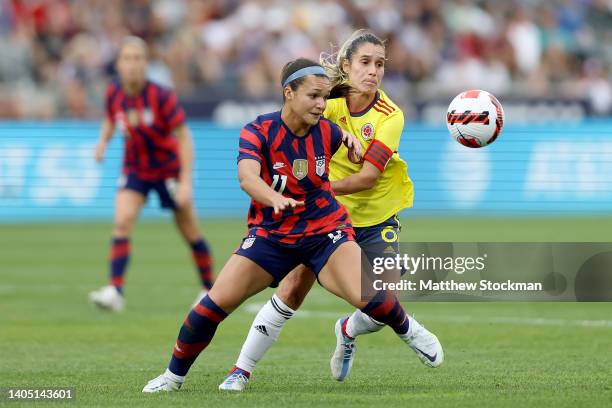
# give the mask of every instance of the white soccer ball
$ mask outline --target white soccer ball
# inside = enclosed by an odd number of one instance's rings
[[[447,127],[453,139],[465,146],[472,148],[478,148],[486,146],[494,142],[499,135],[502,129],[504,121],[504,112],[502,107],[498,100],[491,94],[482,90],[468,90],[457,95],[451,102],[448,108],[447,115]]]

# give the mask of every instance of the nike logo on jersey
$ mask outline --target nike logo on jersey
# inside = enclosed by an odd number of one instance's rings
[[[417,348],[414,349],[416,350],[424,356],[431,362],[435,362],[437,355],[437,353],[432,356],[425,353],[421,350]]]
[[[275,170],[285,167],[285,164],[281,162],[276,162],[275,164],[274,162],[273,169]]]

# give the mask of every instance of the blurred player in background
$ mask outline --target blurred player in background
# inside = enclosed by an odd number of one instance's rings
[[[347,211],[335,198],[329,179],[329,161],[344,141],[352,161],[359,161],[361,149],[355,137],[344,132],[335,124],[321,117],[331,88],[327,73],[320,65],[305,59],[298,59],[287,64],[283,69],[281,81],[285,103],[280,111],[260,116],[241,130],[238,169],[241,186],[252,198],[248,221],[248,235],[224,267],[211,291],[187,316],[180,331],[168,369],[145,386],[142,392],[176,391],[180,388],[193,362],[212,339],[219,324],[246,299],[269,286],[275,286],[299,264],[308,265],[310,271],[328,291],[342,298],[377,321],[389,325],[408,345],[418,334],[412,318],[408,317],[394,294],[388,291],[378,291],[369,302],[361,300],[361,250],[354,240],[354,233]],[[442,350],[438,342],[425,351],[442,357]]]
[[[191,247],[194,260],[200,275],[202,289],[198,301],[213,285],[210,250],[201,233],[193,204],[192,183],[193,146],[190,132],[185,122],[185,114],[173,91],[146,80],[147,50],[145,42],[137,37],[126,37],[120,48],[116,65],[119,77],[108,86],[106,96],[106,116],[102,124],[100,139],[95,151],[95,160],[102,161],[109,141],[113,135],[116,123],[124,133],[125,141],[123,168],[116,197],[116,207],[110,255],[110,284],[89,294],[90,300],[99,307],[120,312],[125,305],[123,293],[124,278],[130,255],[130,238],[134,224],[151,190],[158,193],[162,208],[173,210],[176,224],[182,236]]]
[[[413,205],[413,185],[407,173],[407,166],[397,152],[404,124],[404,116],[398,106],[379,88],[384,74],[385,48],[383,41],[368,31],[358,30],[345,42],[336,55],[322,55],[321,61],[331,78],[333,88],[323,116],[336,123],[344,130],[358,136],[365,154],[363,165],[348,161],[346,147],[341,147],[330,162],[330,178],[334,192],[347,209],[353,222],[357,242],[370,258],[374,256],[392,256],[399,251],[400,224],[396,213]],[[274,296],[264,305],[255,318],[236,364],[219,388],[225,390],[240,391],[244,389],[256,364],[277,339],[283,326],[301,304],[314,282],[314,276],[303,264],[283,280]],[[355,349],[355,336],[380,330],[384,325],[357,309],[350,317],[340,318],[336,324],[337,347],[331,360],[332,377],[340,381],[344,380],[351,370]],[[414,341],[411,346],[426,366],[435,367],[442,363],[442,356],[429,355],[421,350],[430,347]],[[438,343],[437,338],[412,319],[415,331],[429,344]],[[380,254],[380,249],[389,249],[386,254]]]

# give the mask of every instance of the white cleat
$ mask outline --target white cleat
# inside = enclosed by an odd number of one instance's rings
[[[352,367],[356,345],[355,340],[348,337],[343,334],[342,329],[343,324],[348,320],[348,316],[336,320],[335,329],[335,333],[337,341],[336,347],[330,361],[330,366],[333,378],[339,381],[343,381],[349,374]]]
[[[155,393],[165,391],[165,392],[178,391],[181,387],[183,383],[178,381],[175,381],[168,377],[166,372],[159,376],[149,381],[142,390],[143,393]]]
[[[113,286],[109,285],[104,287],[100,289],[89,293],[89,300],[94,304],[100,308],[108,310],[115,312],[122,312],[125,306],[125,301],[122,294]]]
[[[236,367],[230,373],[225,379],[219,386],[218,389],[222,391],[235,391],[239,392],[243,391],[246,387],[249,381],[250,374],[248,372]]]
[[[195,302],[192,304],[192,308],[193,308],[199,304],[204,297],[208,294],[208,290],[206,289],[202,289],[196,298]]]
[[[435,368],[441,365],[444,360],[444,353],[440,342],[436,336],[419,323],[413,318],[409,316],[409,330],[404,338],[407,343],[415,352],[424,365],[431,368]]]

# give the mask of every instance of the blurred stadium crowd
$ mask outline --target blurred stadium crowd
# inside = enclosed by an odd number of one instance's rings
[[[114,72],[113,64],[119,41],[127,34],[142,36],[150,46],[150,77],[175,88],[183,101],[207,106],[226,98],[253,101],[276,99],[279,94],[279,71],[286,61],[299,56],[318,58],[320,52],[336,47],[356,28],[368,27],[387,41],[387,63],[384,87],[400,105],[407,107],[415,101],[453,96],[460,90],[476,87],[484,88],[502,97],[576,99],[587,101],[593,114],[609,114],[612,106],[612,0],[523,0],[519,1],[475,0],[308,0],[302,1],[268,0],[2,0],[0,8],[0,117],[46,119],[62,117],[95,118],[102,112],[102,95],[107,82]]]

